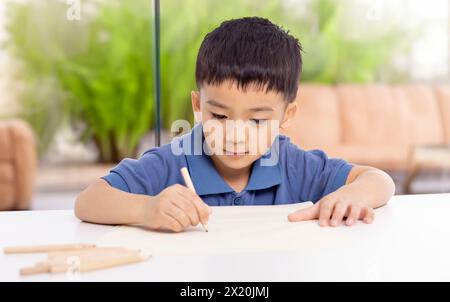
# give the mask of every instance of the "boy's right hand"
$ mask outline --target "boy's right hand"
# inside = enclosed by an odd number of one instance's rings
[[[175,232],[179,232],[190,226],[196,226],[201,222],[206,224],[212,211],[210,207],[202,201],[198,195],[194,193],[186,187],[179,184],[175,184],[165,189],[155,196],[151,197],[149,201],[147,201],[143,209],[142,218],[142,224],[152,229],[167,229]]]

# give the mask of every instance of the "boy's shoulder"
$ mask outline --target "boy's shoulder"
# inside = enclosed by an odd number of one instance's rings
[[[179,167],[185,166],[184,154],[177,154],[173,149],[173,143],[169,143],[158,147],[154,147],[149,149],[145,151],[139,159],[139,161],[146,162],[158,162],[167,166],[181,166]]]
[[[315,156],[322,157],[327,157],[325,151],[318,149],[306,150],[304,149],[300,146],[291,142],[290,138],[287,136],[280,134],[279,136],[280,155],[282,158],[284,157],[288,159],[292,159],[297,160],[299,156]]]

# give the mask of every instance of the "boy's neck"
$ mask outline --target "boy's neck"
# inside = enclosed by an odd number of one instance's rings
[[[224,180],[234,191],[238,193],[245,189],[248,183],[250,177],[251,171],[252,166],[251,165],[247,167],[240,169],[232,169],[224,165],[212,154],[211,159],[215,167]]]

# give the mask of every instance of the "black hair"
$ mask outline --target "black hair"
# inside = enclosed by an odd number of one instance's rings
[[[296,97],[302,67],[301,44],[297,39],[284,30],[267,19],[258,17],[244,17],[244,18],[228,20],[206,35],[200,47],[196,64],[196,83],[199,89],[203,83],[210,85],[219,85],[228,80],[236,82],[239,89],[245,90],[250,85],[254,85],[260,89],[266,87],[266,91],[274,91],[282,94],[287,102],[292,102]]]

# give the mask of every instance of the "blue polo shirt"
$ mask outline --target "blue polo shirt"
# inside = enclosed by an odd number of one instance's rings
[[[344,185],[352,166],[342,159],[328,158],[324,152],[319,150],[305,151],[290,142],[288,137],[279,135],[272,147],[266,154],[253,163],[250,177],[246,188],[238,193],[233,190],[219,174],[209,156],[200,150],[194,150],[198,145],[194,142],[196,137],[201,137],[200,142],[204,141],[202,125],[195,126],[191,132],[179,138],[174,139],[171,143],[158,148],[149,149],[138,160],[125,158],[103,178],[112,186],[123,191],[137,194],[156,195],[169,186],[176,184],[185,184],[179,170],[183,167],[187,167],[198,195],[210,206],[251,205],[272,205],[298,203],[308,201],[316,202],[326,195],[334,191]],[[264,161],[270,159],[276,153],[278,160],[273,164],[268,165]],[[190,142],[192,149],[185,149],[180,151],[181,147],[186,147],[186,142]]]

